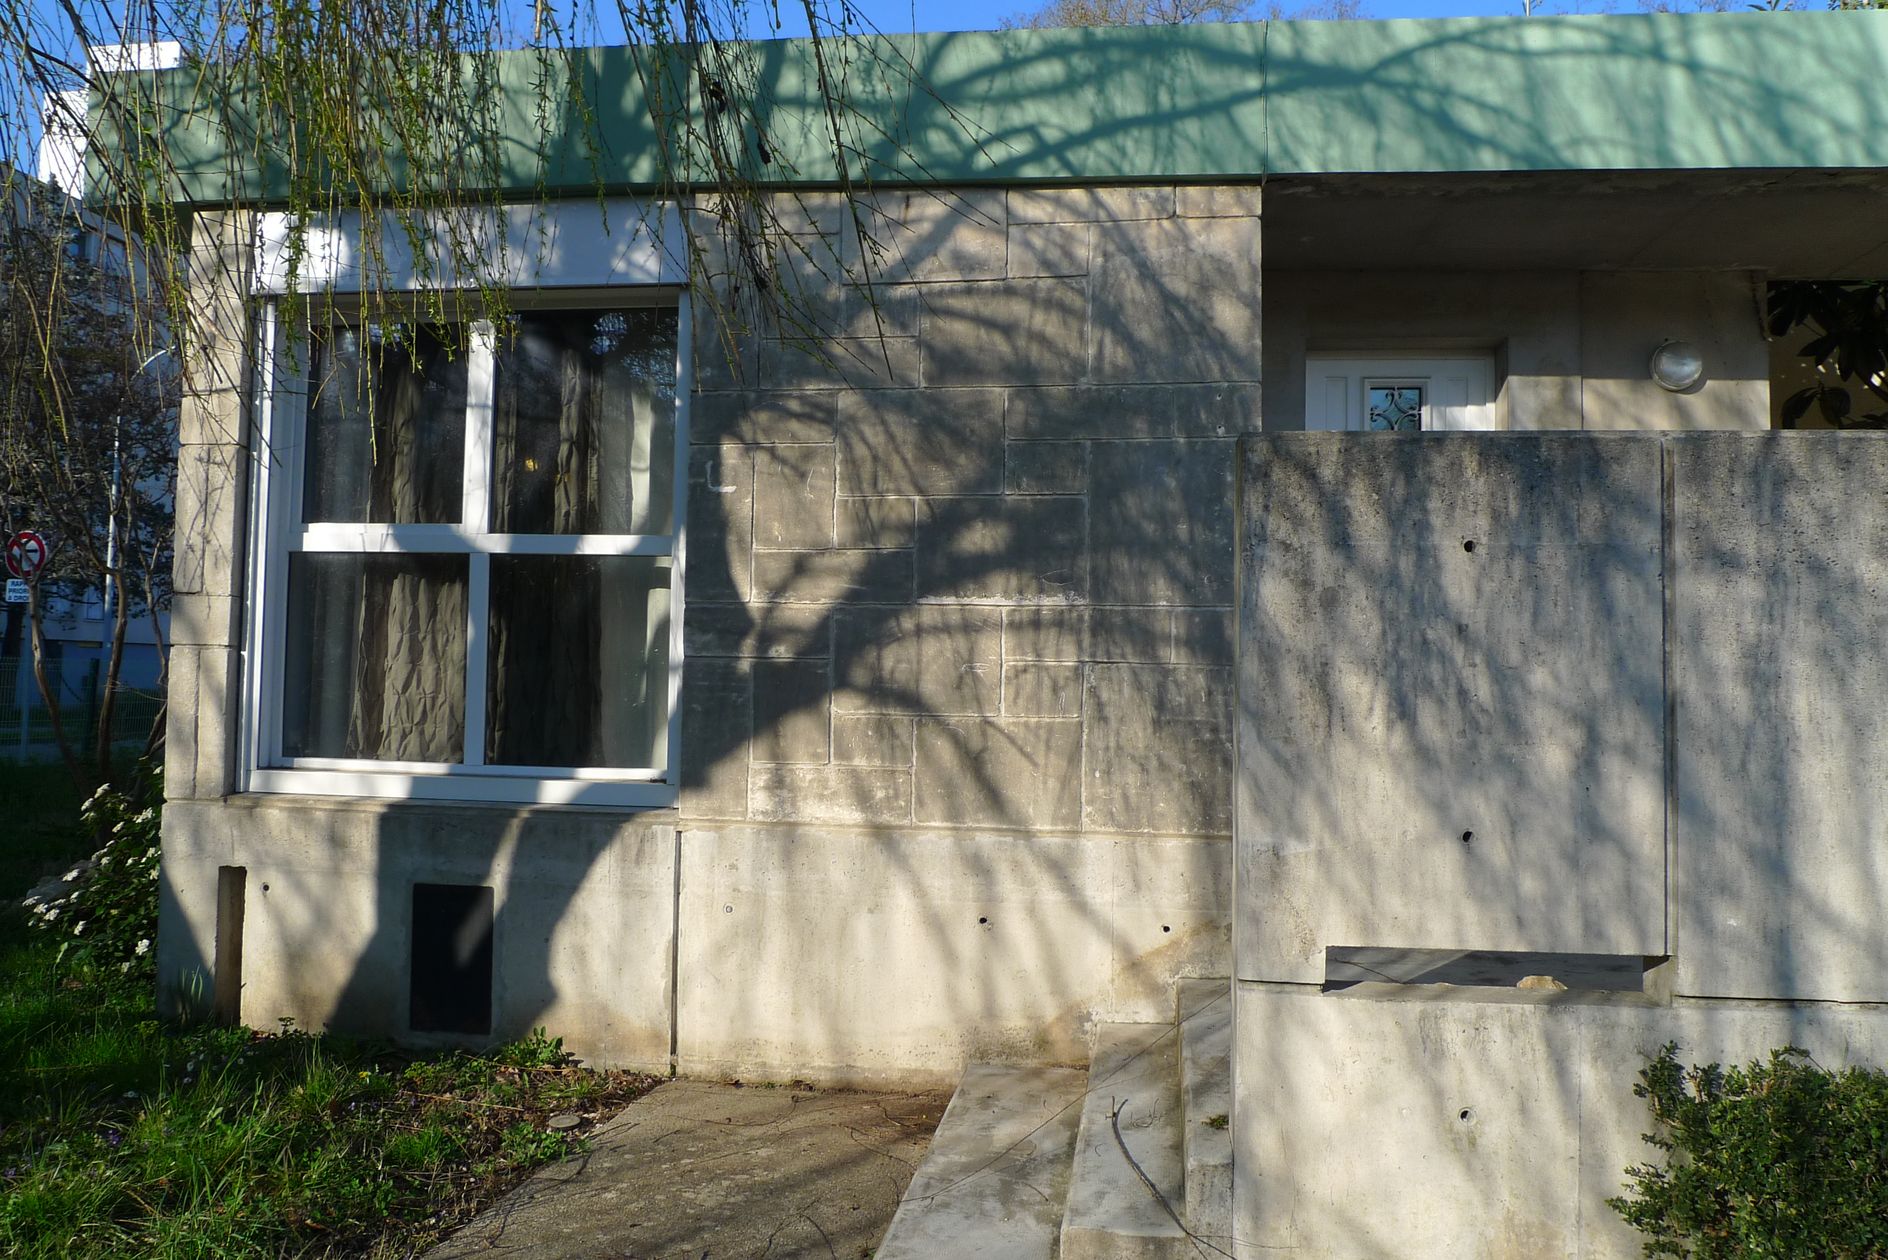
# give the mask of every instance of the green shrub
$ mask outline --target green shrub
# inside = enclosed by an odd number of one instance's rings
[[[1744,1067],[1682,1067],[1670,1043],[1641,1073],[1634,1094],[1647,1100],[1657,1129],[1645,1139],[1667,1155],[1663,1166],[1643,1165],[1627,1169],[1632,1194],[1608,1201],[1645,1237],[1645,1254],[1717,1260],[1823,1256],[1839,1260],[1888,1257],[1888,1074],[1867,1069],[1824,1070],[1799,1049],[1787,1048]]]
[[[92,835],[104,837],[104,846],[67,872],[65,888],[48,898],[27,898],[30,925],[61,940],[61,956],[77,955],[99,969],[114,968],[120,973],[145,978],[154,975],[154,947],[157,929],[161,780],[154,769],[134,779],[138,786],[126,791],[106,784],[81,806],[81,818]]]

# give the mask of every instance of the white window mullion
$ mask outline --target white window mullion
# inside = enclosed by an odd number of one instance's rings
[[[669,665],[668,694],[668,736],[664,763],[665,779],[672,784],[680,783],[678,770],[681,753],[681,698],[684,669],[684,583],[689,455],[689,426],[693,373],[692,315],[689,291],[685,290],[678,297],[677,320],[676,398],[673,441],[673,472]]]
[[[469,338],[467,368],[467,411],[465,432],[463,513],[461,527],[469,535],[477,536],[487,533],[490,527],[490,491],[495,401],[495,329],[489,321],[478,321],[472,325]]]
[[[465,678],[465,729],[463,763],[468,766],[483,766],[485,753],[487,664],[490,578],[490,557],[483,553],[473,553],[469,558],[467,601],[467,644]]]
[[[491,560],[488,554],[495,404],[495,329],[489,321],[478,321],[471,326],[468,350],[462,534],[472,548],[468,570],[464,766],[484,767],[487,718],[488,639]]]

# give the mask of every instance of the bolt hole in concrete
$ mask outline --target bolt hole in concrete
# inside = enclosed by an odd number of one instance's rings
[[[1466,845],[1471,844],[1473,840],[1474,833],[1470,830],[1464,830],[1461,834],[1461,842]]]
[[[1171,926],[1169,925],[1163,924],[1161,929],[1163,933],[1171,933]]]
[[[978,920],[980,925],[987,925],[989,921],[988,917],[984,916],[980,916]]]
[[[1464,551],[1471,554],[1475,552],[1477,545],[1475,539],[1464,540],[1463,547]]]
[[[1464,1108],[1459,1113],[1458,1119],[1465,1123],[1470,1123],[1473,1119],[1473,1114],[1472,1109]]]
[[[1325,992],[1337,991],[1361,984],[1413,986],[1454,986],[1529,990],[1552,993],[1567,991],[1645,993],[1645,973],[1664,960],[1633,955],[1416,949],[1377,947],[1331,947],[1326,950]]]

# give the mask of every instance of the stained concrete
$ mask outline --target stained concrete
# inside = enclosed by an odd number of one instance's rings
[[[677,1045],[681,1070],[698,1075],[799,1075],[826,1082],[862,1083],[922,1079],[953,1085],[966,1062],[1077,1064],[1088,1061],[1088,1034],[1097,1019],[1146,1022],[1171,1020],[1173,979],[1212,972],[1226,958],[1230,852],[1223,840],[1126,836],[1115,840],[1056,833],[810,826],[788,830],[747,825],[688,830],[682,835],[679,915]]]
[[[1678,992],[1706,996],[1888,1002],[1888,851],[1881,843],[1888,804],[1878,751],[1888,739],[1888,641],[1888,514],[1881,509],[1888,478],[1888,435],[1824,432],[1740,439],[1698,435],[1674,443],[1675,935]]]
[[[427,1254],[427,1260],[518,1256],[541,1260],[595,1260],[600,1257],[666,1260],[829,1260],[870,1255],[891,1219],[945,1107],[941,1094],[825,1092],[676,1080],[640,1099],[592,1134],[590,1153],[544,1170]]]
[[[1245,552],[1241,640],[1237,970],[1241,979],[1321,983],[1329,946],[1652,954],[1665,953],[1664,679],[1662,674],[1661,453],[1657,442],[1576,436],[1290,434],[1248,439],[1244,469]]]

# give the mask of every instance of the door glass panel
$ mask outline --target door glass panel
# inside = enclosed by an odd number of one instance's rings
[[[1417,384],[1386,385],[1372,384],[1366,387],[1366,428],[1370,431],[1419,431],[1423,428],[1424,386]]]

